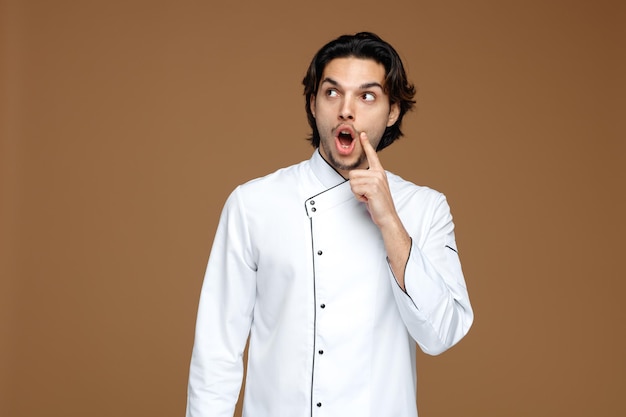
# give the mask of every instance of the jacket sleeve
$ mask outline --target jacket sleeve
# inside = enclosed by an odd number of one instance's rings
[[[237,188],[231,195],[225,205],[221,215],[205,274],[199,302],[194,343],[190,367],[186,417],[232,417],[241,387],[243,371],[243,354],[250,329],[254,305],[256,268],[252,259],[252,254],[246,220]]]
[[[402,318],[411,336],[425,353],[435,355],[442,353],[460,341],[468,332],[473,322],[473,315],[455,241],[454,226],[448,203],[443,195],[439,195],[435,205],[431,221],[424,224],[420,230],[408,230],[413,240],[405,271],[405,292],[397,283],[393,277],[393,292]]]

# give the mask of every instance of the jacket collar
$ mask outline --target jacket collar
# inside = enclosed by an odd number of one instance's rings
[[[318,147],[313,154],[310,160],[311,168],[315,175],[325,188],[329,188],[334,187],[342,183],[347,181],[347,179],[337,172],[321,155]]]

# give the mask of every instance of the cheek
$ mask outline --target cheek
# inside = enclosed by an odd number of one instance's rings
[[[387,127],[386,123],[384,123],[388,120],[385,120],[380,123],[378,123],[375,125],[371,125],[370,124],[369,129],[370,130],[366,129],[367,134],[375,138],[376,142],[380,141],[380,139],[384,133]],[[376,146],[373,147],[376,148]]]

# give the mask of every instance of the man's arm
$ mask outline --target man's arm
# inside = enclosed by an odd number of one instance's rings
[[[455,344],[466,335],[473,321],[473,315],[459,259],[454,236],[454,226],[448,205],[444,196],[440,195],[428,230],[424,231],[427,236],[425,241],[418,245],[408,232],[400,219],[394,204],[389,187],[386,174],[375,151],[367,139],[366,135],[362,132],[360,139],[369,163],[369,170],[354,170],[350,172],[350,182],[353,192],[358,200],[366,203],[373,221],[380,229],[384,242],[389,264],[397,285],[393,285],[394,296],[402,318],[410,334],[424,352],[434,355],[444,352]]]
[[[248,233],[237,190],[228,199],[222,213],[212,248],[203,283],[198,310],[195,339],[193,349],[189,377],[187,409],[186,417],[232,417],[241,387],[243,372],[243,353],[251,325],[255,293],[256,269],[250,259]]]
[[[376,152],[368,140],[367,136],[363,131],[359,138],[368,160],[369,170],[352,170],[349,175],[350,184],[353,192],[358,200],[366,204],[373,221],[380,228],[390,266],[397,281],[401,288],[405,290],[404,278],[405,268],[409,257],[411,246],[411,238],[402,223],[395,208],[387,179],[387,175],[381,164]]]

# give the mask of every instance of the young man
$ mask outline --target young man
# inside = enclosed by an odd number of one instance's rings
[[[436,355],[455,345],[468,331],[474,319],[455,243],[452,218],[445,197],[432,189],[418,186],[384,170],[376,153],[398,138],[403,115],[413,107],[414,88],[408,81],[398,53],[387,43],[372,33],[341,36],[323,47],[313,58],[304,81],[307,116],[313,131],[311,138],[315,151],[308,160],[237,187],[226,202],[215,237],[201,293],[190,372],[187,417],[232,416],[242,383],[244,349],[249,335],[250,340],[243,415],[249,417],[360,416],[416,416],[415,342],[428,354]]]

